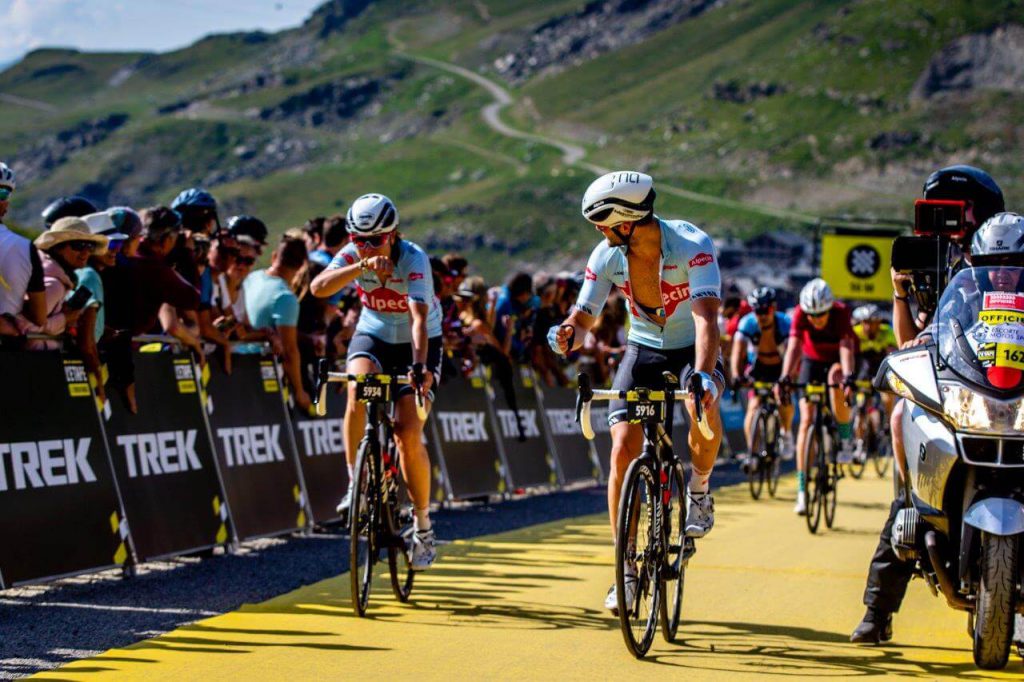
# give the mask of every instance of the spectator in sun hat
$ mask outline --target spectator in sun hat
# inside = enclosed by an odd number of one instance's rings
[[[45,232],[35,240],[36,247],[40,250],[44,276],[47,317],[43,325],[37,325],[22,315],[17,318],[21,333],[41,333],[51,335],[60,335],[75,325],[80,314],[80,310],[72,310],[65,303],[66,298],[77,286],[76,270],[85,266],[92,254],[106,252],[108,237],[92,233],[86,221],[75,217],[66,217],[58,220]],[[35,348],[57,348],[55,344],[45,342],[30,345]]]
[[[20,335],[15,316],[21,314],[29,321],[38,326],[45,324],[47,317],[47,311],[42,264],[38,250],[29,240],[15,233],[0,222],[0,338]],[[5,217],[16,186],[15,172],[0,161],[0,221]]]

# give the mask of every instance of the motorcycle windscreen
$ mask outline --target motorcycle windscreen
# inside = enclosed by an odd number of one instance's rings
[[[962,270],[953,277],[940,299],[936,319],[939,353],[948,365],[963,378],[981,388],[1003,392],[1024,392],[1024,284],[1024,267],[985,266]]]

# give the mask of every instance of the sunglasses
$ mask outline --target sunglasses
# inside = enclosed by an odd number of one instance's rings
[[[109,252],[116,252],[121,250],[124,246],[125,240],[118,239],[118,240],[109,240],[107,248]]]
[[[828,315],[830,311],[823,311],[825,312],[815,313],[808,313],[808,316],[812,318],[819,319],[824,317]]]
[[[764,307],[762,308],[757,308],[755,311],[756,315],[763,316],[767,315],[771,313],[771,307]]]
[[[71,249],[78,252],[82,252],[87,251],[91,253],[96,251],[98,246],[96,242],[83,240],[72,240],[65,243]]]
[[[6,187],[0,187],[0,201],[7,201],[13,192],[12,188]]]
[[[236,263],[243,266],[251,266],[255,264],[257,258],[251,257],[240,257],[242,256],[236,258]]]
[[[368,237],[353,237],[352,241],[355,246],[359,248],[378,248],[384,244],[388,238],[387,234]]]

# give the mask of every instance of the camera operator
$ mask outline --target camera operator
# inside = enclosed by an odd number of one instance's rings
[[[941,290],[950,277],[964,265],[963,257],[977,228],[992,216],[1005,210],[1002,190],[987,173],[971,166],[957,165],[938,170],[929,177],[924,186],[924,203],[933,202],[942,209],[959,211],[956,230],[939,236],[926,225],[915,224],[915,232],[928,236],[909,239],[931,239],[946,250],[942,261],[908,267],[898,261],[895,248],[892,273],[893,295],[893,327],[900,349],[927,343],[934,336],[929,328]],[[892,640],[892,614],[898,611],[913,573],[913,563],[900,561],[891,545],[892,526],[904,501],[898,495],[893,502],[870,565],[863,599],[867,609],[864,618],[851,635],[851,642],[877,644]],[[899,473],[906,479],[906,459],[901,426],[906,403],[899,399],[890,416],[893,450]],[[936,265],[944,267],[946,272],[935,273]],[[936,251],[925,248],[920,251],[934,255]],[[912,296],[917,304],[917,312],[911,306]]]

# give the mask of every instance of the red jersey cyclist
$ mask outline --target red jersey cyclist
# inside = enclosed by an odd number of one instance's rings
[[[816,383],[842,384],[844,388],[831,388],[831,403],[841,442],[839,461],[849,463],[852,459],[854,450],[851,425],[852,413],[845,400],[854,383],[856,338],[852,327],[850,310],[845,304],[835,301],[829,285],[822,278],[816,278],[807,283],[801,292],[799,305],[794,314],[782,370],[782,380],[796,381],[801,384]],[[798,492],[794,513],[806,514],[806,481],[808,432],[814,420],[814,414],[805,396],[800,401],[800,421],[797,438]],[[777,397],[781,397],[781,385],[777,389]]]

